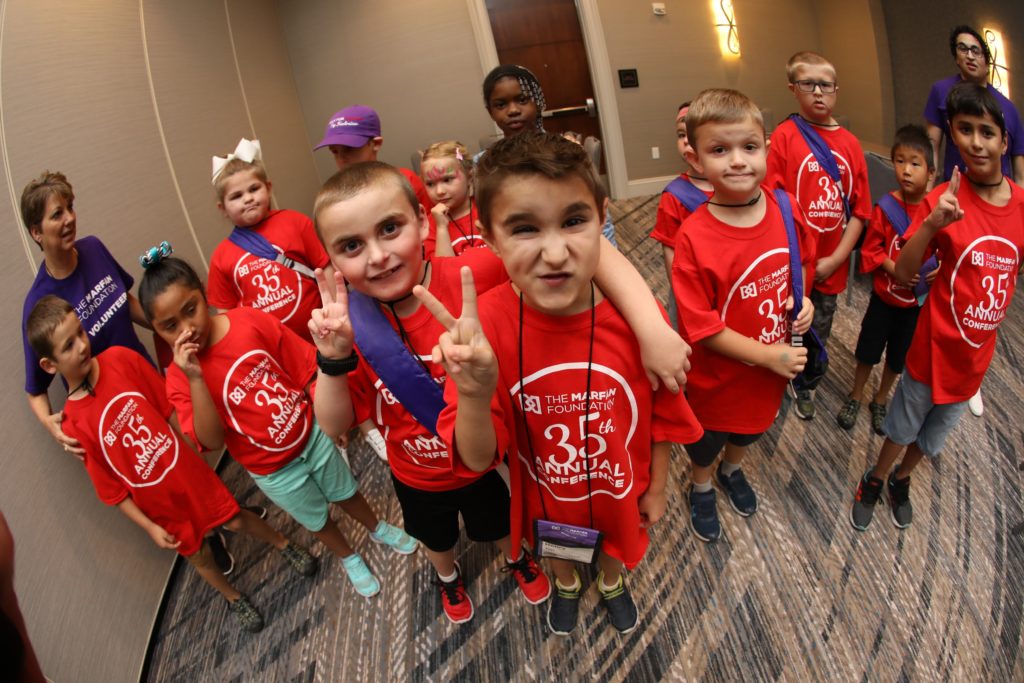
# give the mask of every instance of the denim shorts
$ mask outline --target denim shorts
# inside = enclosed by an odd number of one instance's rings
[[[967,408],[967,401],[949,404],[934,404],[931,387],[912,378],[908,373],[904,373],[901,378],[888,408],[884,424],[884,431],[890,440],[901,445],[909,445],[915,442],[926,456],[935,457],[940,453],[948,436]]]
[[[266,475],[251,474],[252,478],[265,495],[311,532],[318,532],[325,528],[329,520],[330,503],[349,499],[358,492],[358,483],[333,443],[314,422],[310,436],[301,454],[281,469]]]

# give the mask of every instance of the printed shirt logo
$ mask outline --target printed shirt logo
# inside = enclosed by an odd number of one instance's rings
[[[529,448],[531,442],[521,438],[517,456],[531,478],[540,483],[552,497],[560,501],[573,502],[587,500],[589,471],[590,493],[620,499],[631,491],[634,481],[630,451],[638,420],[637,402],[628,382],[615,370],[599,364],[591,364],[591,390],[588,398],[583,389],[567,391],[566,387],[586,387],[587,362],[573,362],[549,366],[530,375],[510,390],[513,405],[518,409],[522,390],[532,436],[533,462],[523,450]]]
[[[179,443],[175,435],[168,429],[167,424],[139,392],[122,392],[109,401],[101,413],[98,436],[104,457],[110,467],[128,487],[141,488],[156,485],[173,469],[178,459]]]
[[[991,338],[1004,318],[1015,289],[1016,277],[1019,265],[1019,254],[1014,244],[1003,237],[987,235],[978,238],[965,249],[957,262],[950,279],[950,304],[954,321],[962,339],[973,348],[980,348]]]
[[[789,272],[789,251],[785,247],[768,251],[757,257],[731,287],[721,313],[722,321],[730,328],[765,345],[785,342],[789,328],[789,319],[785,306],[790,293]]]
[[[886,282],[886,290],[897,300],[906,303],[917,303],[917,299],[912,288],[902,285],[886,272],[882,271],[884,277]],[[888,258],[895,262],[897,260],[905,240],[897,235],[894,235],[889,248]]]
[[[240,294],[242,305],[254,308],[270,314],[282,322],[288,321],[298,309],[302,298],[302,279],[298,272],[279,263],[245,252],[236,263],[233,270],[233,278],[236,289]],[[283,253],[280,249],[274,246],[276,251]]]
[[[251,444],[266,451],[277,452],[287,451],[302,443],[310,428],[307,408],[308,402],[303,391],[288,388],[282,382],[285,374],[278,363],[263,350],[253,350],[240,357],[232,366],[226,375],[223,386],[222,401],[234,430],[245,437]]]
[[[95,338],[106,324],[127,302],[127,292],[123,290],[111,275],[106,275],[94,285],[74,307],[76,313],[91,338]]]
[[[823,169],[812,153],[808,153],[799,166],[796,183],[796,196],[804,212],[805,219],[808,226],[820,232],[830,232],[845,227],[845,210],[842,199],[842,193],[849,197],[852,191],[852,176],[850,165],[844,157],[833,150],[832,152],[839,168],[843,188],[838,187]]]
[[[381,429],[390,454],[397,447],[390,437],[393,425],[401,424],[408,426],[402,432],[397,450],[415,465],[430,469],[450,469],[449,454],[447,444],[416,421],[399,403],[397,399],[379,377],[374,379],[374,387],[377,393],[375,422]],[[433,376],[434,381],[443,388],[447,375]],[[432,357],[419,355],[420,360],[430,364]],[[390,414],[385,416],[385,409]]]

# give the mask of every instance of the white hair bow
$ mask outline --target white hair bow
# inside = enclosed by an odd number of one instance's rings
[[[242,138],[239,142],[234,151],[226,157],[222,157],[214,156],[212,160],[212,181],[215,181],[229,161],[236,158],[249,163],[261,160],[261,148],[259,140],[250,140]]]

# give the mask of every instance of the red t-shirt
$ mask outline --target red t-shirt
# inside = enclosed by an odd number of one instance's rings
[[[232,457],[251,473],[265,475],[277,471],[301,454],[308,440],[313,422],[312,405],[304,389],[316,372],[315,347],[301,338],[270,315],[250,308],[237,308],[223,312],[230,324],[227,335],[198,354],[204,378],[224,428],[225,444]],[[184,431],[197,442],[189,383],[183,371],[176,365],[171,365],[167,373],[167,393],[178,414]]]
[[[817,240],[816,252],[809,268],[808,281],[813,283],[815,289],[825,294],[837,294],[845,290],[849,267],[848,260],[843,262],[829,278],[819,283],[812,281],[815,260],[831,255],[839,245],[846,226],[845,214],[840,191],[847,197],[853,216],[867,221],[871,214],[871,199],[865,158],[860,143],[852,133],[840,127],[833,128],[815,127],[822,139],[832,151],[840,171],[843,188],[839,189],[817,161],[792,120],[787,119],[775,129],[771,137],[765,184],[772,188],[782,188],[795,195],[803,210],[807,226],[813,230]]]
[[[361,359],[357,369],[348,375],[348,384],[357,423],[371,419],[379,428],[386,442],[389,464],[395,477],[404,484],[418,490],[443,491],[465,486],[480,474],[468,479],[453,477],[447,443],[418,422],[396,399],[365,360]],[[472,268],[477,291],[483,292],[506,280],[508,276],[501,261],[488,249],[471,249],[459,257],[435,257],[431,262],[432,271],[428,290],[457,316],[462,306],[460,267],[465,264]],[[438,384],[443,386],[446,376],[443,367],[432,362],[431,353],[444,329],[424,306],[420,306],[414,313],[400,320],[410,347],[423,363]],[[397,324],[385,306],[385,314],[397,331]]]
[[[456,256],[460,255],[468,249],[475,248],[488,248],[481,235],[476,225],[478,218],[477,206],[473,204],[470,208],[470,212],[458,219],[450,219],[449,228],[449,235],[453,250]],[[431,222],[429,235],[425,243],[428,253],[433,254],[436,248],[436,224]]]
[[[790,323],[784,304],[791,293],[788,240],[781,214],[772,192],[764,190],[768,200],[764,219],[754,227],[738,228],[719,221],[704,205],[689,218],[680,232],[672,268],[672,283],[679,307],[680,334],[693,346],[692,369],[687,378],[687,393],[691,406],[705,429],[745,434],[756,434],[764,431],[772,424],[780,406],[786,379],[766,368],[748,364],[719,354],[698,342],[727,328],[765,344],[788,344]],[[813,238],[795,201],[791,198],[796,228],[800,240],[801,262],[806,265],[813,255]]]
[[[62,428],[67,435],[78,440],[85,450],[85,466],[101,501],[113,506],[130,497],[144,514],[180,541],[179,553],[186,557],[198,551],[206,532],[232,519],[240,511],[237,502],[210,467],[177,435],[168,422],[173,410],[166,397],[163,380],[149,362],[131,349],[113,346],[96,356],[100,374],[93,395],[66,402]]]
[[[1006,206],[996,207],[979,198],[965,177],[957,195],[964,217],[936,233],[931,243],[940,259],[938,272],[919,318],[906,362],[906,369],[914,379],[930,386],[935,404],[957,403],[969,399],[978,390],[995,350],[997,328],[1005,317],[1014,293],[1021,262],[1020,253],[1024,243],[1024,190],[1011,182],[1012,195]],[[930,214],[948,183],[943,183],[926,196],[906,234],[909,239]]]
[[[307,325],[313,309],[322,305],[315,281],[282,264],[256,256],[225,239],[216,248],[211,258],[207,289],[208,303],[223,310],[244,306],[258,309],[272,315],[305,339],[308,335]],[[291,210],[271,211],[263,222],[249,229],[260,234],[285,256],[312,269],[325,267],[330,261],[309,217]]]
[[[912,287],[905,286],[899,283],[881,267],[887,258],[895,262],[902,247],[906,242],[906,237],[900,237],[892,226],[881,207],[876,205],[873,210],[872,216],[867,226],[861,252],[861,272],[873,272],[873,289],[880,299],[891,306],[905,308],[919,305]],[[919,204],[905,204],[895,193],[891,193],[913,220]]]
[[[675,248],[676,237],[682,222],[692,214],[672,193],[665,191],[661,195],[657,209],[655,226],[649,236],[654,239],[671,248]],[[709,199],[714,193],[713,191],[703,191]],[[690,181],[689,176],[684,172],[680,177]]]
[[[523,377],[519,377],[519,298],[509,283],[486,293],[479,301],[481,323],[500,365],[498,387],[492,405],[492,418],[498,442],[498,453],[508,453],[512,492],[511,531],[513,548],[524,538],[533,545],[533,520],[542,519],[591,527],[604,532],[604,551],[632,568],[641,560],[648,544],[647,531],[641,528],[637,499],[648,490],[652,442],[694,443],[704,434],[682,392],[675,395],[663,388],[652,392],[640,359],[639,346],[629,326],[609,300],[600,302],[594,312],[593,362],[590,366],[590,403],[584,406],[591,327],[591,311],[564,317],[550,316],[524,306],[522,345]],[[445,390],[447,405],[439,421],[439,431],[450,443],[453,439],[459,394],[453,382]],[[585,466],[579,454],[582,449],[590,449],[590,501]],[[469,471],[454,454],[451,463],[457,473]],[[520,388],[525,389],[526,424],[520,409]]]

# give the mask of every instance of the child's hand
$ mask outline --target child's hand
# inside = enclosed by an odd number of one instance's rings
[[[802,308],[795,321],[793,321],[793,331],[798,334],[804,334],[811,325],[813,318],[814,308],[813,304],[809,298],[805,296],[802,300]],[[785,310],[789,313],[793,310],[793,297],[791,296],[786,299]]]
[[[835,273],[839,265],[839,261],[830,256],[817,259],[815,267],[815,282],[822,282]]]
[[[939,269],[938,265],[926,274],[925,279],[926,282],[929,286],[932,285],[938,274]]]
[[[640,513],[641,520],[640,524],[641,528],[649,529],[663,517],[667,509],[667,497],[664,491],[656,493],[648,489],[645,493],[640,496],[638,500],[638,506]]]
[[[957,197],[961,181],[961,175],[958,167],[954,166],[951,178],[945,191],[941,194],[937,203],[928,218],[931,225],[937,229],[941,229],[962,218],[964,214]]]
[[[787,344],[775,344],[770,347],[770,355],[766,367],[777,374],[788,379],[792,379],[804,369],[807,359],[807,349],[803,347],[794,347]]]
[[[323,269],[317,268],[314,273],[319,289],[323,308],[313,309],[311,318],[307,325],[317,349],[325,359],[340,359],[347,358],[353,353],[354,339],[352,327],[348,312],[348,299],[343,277],[341,273],[334,271],[334,287],[330,286]]]
[[[449,208],[446,204],[439,202],[432,207],[431,212],[434,218],[435,223],[438,228],[447,228],[449,224]]]
[[[166,549],[176,549],[180,546],[181,541],[176,539],[174,536],[155,523],[146,529],[151,538],[158,547]]]
[[[202,370],[198,358],[199,344],[192,340],[193,331],[186,329],[181,332],[173,345],[173,358],[174,362],[184,373],[190,379],[197,379],[202,377]]]
[[[689,357],[692,352],[691,348],[672,327],[666,323],[659,326],[654,336],[645,335],[646,339],[638,339],[640,346],[642,363],[653,390],[657,390],[660,383],[664,383],[665,387],[673,393],[678,393],[680,387],[686,385],[686,374],[691,368]]]
[[[455,383],[461,397],[468,397],[490,399],[496,389],[498,367],[494,353],[481,327],[477,311],[476,291],[471,269],[465,266],[460,269],[463,297],[461,316],[456,320],[445,306],[420,284],[413,289],[414,294],[446,330],[440,337],[437,345],[432,349],[432,361],[442,366]]]

